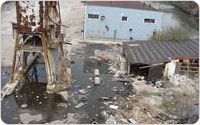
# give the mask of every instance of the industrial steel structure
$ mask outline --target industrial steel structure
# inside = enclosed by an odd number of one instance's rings
[[[16,1],[17,20],[17,24],[13,24],[13,28],[15,41],[15,46],[13,60],[11,75],[9,83],[1,90],[8,93],[3,95],[9,95],[14,89],[23,79],[23,75],[25,74],[32,68],[36,70],[35,66],[33,66],[37,64],[37,59],[43,57],[45,65],[48,83],[47,86],[47,90],[52,91],[63,89],[67,87],[70,83],[70,79],[69,74],[67,67],[64,66],[66,61],[64,57],[63,46],[63,35],[61,32],[61,26],[60,7],[58,1]]]

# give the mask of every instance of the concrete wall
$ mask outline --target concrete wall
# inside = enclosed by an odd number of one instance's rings
[[[85,7],[85,16],[84,33],[84,37],[87,38],[97,38],[114,39],[114,38],[118,39],[129,40],[131,36],[134,40],[147,40],[152,34],[154,30],[158,30],[157,31],[161,30],[162,20],[163,16],[163,12],[154,11],[146,10],[142,10],[130,9],[111,7],[106,7],[89,5]],[[99,19],[94,19],[88,18],[88,14],[99,14]],[[154,24],[150,23],[146,23],[144,22],[144,18],[156,19]],[[128,21],[124,23],[121,19],[123,15],[128,17]],[[100,20],[101,16],[105,16],[105,20]],[[110,28],[109,29],[108,31],[106,27]],[[129,30],[132,29],[132,31]]]

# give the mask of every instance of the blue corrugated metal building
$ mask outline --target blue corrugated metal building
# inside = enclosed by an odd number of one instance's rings
[[[143,3],[134,1],[88,1],[83,3],[85,3],[85,10],[84,31],[84,38],[93,38],[104,39],[125,40],[147,40],[152,35],[154,31],[160,31],[162,26],[162,24],[163,12],[161,12],[151,7],[147,6]]]

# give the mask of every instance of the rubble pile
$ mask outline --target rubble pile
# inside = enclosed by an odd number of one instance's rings
[[[174,84],[175,85],[183,85],[190,84],[194,81],[192,80],[186,76],[185,75],[175,74],[174,76],[170,77],[170,82]]]

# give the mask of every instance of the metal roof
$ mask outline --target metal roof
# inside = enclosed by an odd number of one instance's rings
[[[83,1],[83,3],[85,3],[87,5],[103,6],[108,7],[113,7],[126,8],[133,9],[148,10],[152,10],[156,11],[158,10],[150,6],[144,5],[146,4],[138,1]]]
[[[199,39],[195,39],[193,40],[181,41],[175,42],[177,41],[138,41],[126,42],[123,44],[124,46],[125,53],[131,63],[135,63],[150,64],[148,65],[152,64],[164,62],[169,62],[171,57],[171,59],[173,59],[180,58],[178,59],[187,58],[191,59],[198,58],[199,58]]]

